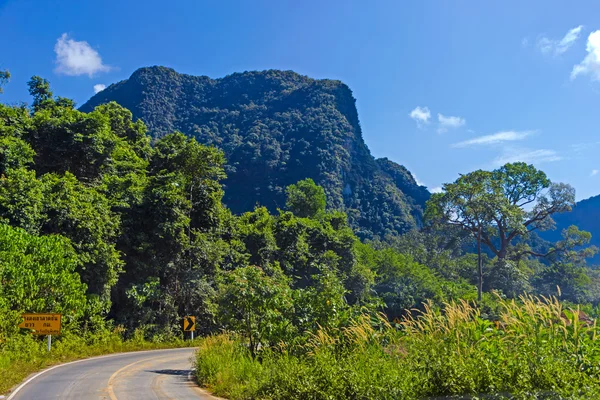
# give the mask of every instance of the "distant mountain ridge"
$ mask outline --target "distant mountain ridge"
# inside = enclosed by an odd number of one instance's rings
[[[364,238],[403,233],[420,226],[425,202],[430,195],[426,188],[417,184],[413,176],[406,168],[387,159],[375,159],[364,142],[353,95],[348,86],[336,80],[317,80],[289,71],[274,70],[237,73],[219,79],[181,74],[167,67],[149,67],[136,70],[129,79],[111,85],[91,98],[80,110],[88,112],[98,105],[114,101],[131,110],[134,116],[145,121],[151,135],[156,138],[177,130],[207,145],[214,145],[224,151],[228,161],[224,202],[236,213],[250,211],[257,203],[273,210],[284,207],[286,186],[308,177],[325,187],[329,208],[344,210],[358,235]]]
[[[576,225],[582,230],[589,231],[592,235],[592,239],[591,244],[600,248],[600,194],[578,202],[571,212],[559,214],[553,217],[556,222],[556,230],[551,231],[541,232],[540,235],[543,239],[550,241],[556,241],[561,239],[561,234],[562,230],[567,228],[571,225]],[[588,265],[596,265],[600,266],[600,253],[592,259],[588,261]]]

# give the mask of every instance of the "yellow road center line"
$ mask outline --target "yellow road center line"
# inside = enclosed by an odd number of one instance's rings
[[[129,364],[121,368],[115,372],[111,375],[108,381],[107,391],[110,398],[110,400],[118,400],[114,391],[114,382],[119,374],[131,367],[139,363],[152,361],[158,359],[164,359],[166,356],[157,356],[159,357],[146,358]],[[165,360],[166,361],[174,360],[180,358],[180,355],[175,357],[170,357]]]
[[[150,350],[127,352],[118,352],[113,354],[91,357],[60,364],[47,368],[37,373],[22,383],[12,391],[6,400],[13,400],[21,390],[37,378],[53,370],[69,366],[76,364],[89,362],[101,359],[116,358],[124,355],[169,352],[175,350],[180,350],[186,348],[168,348],[166,349]],[[188,349],[195,349],[193,346]]]
[[[111,375],[111,376],[108,381],[108,385],[107,388],[108,394],[111,400],[118,400],[114,392],[113,386],[113,382],[118,374],[125,370],[126,369],[134,365],[144,361],[147,361],[149,359],[142,359],[144,360],[139,360],[130,364],[127,365],[121,368]]]

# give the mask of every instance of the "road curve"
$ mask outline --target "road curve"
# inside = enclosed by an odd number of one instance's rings
[[[51,399],[80,400],[120,400],[145,399],[158,400],[175,399],[179,400],[198,399],[216,399],[196,386],[192,379],[192,360],[195,350],[191,348],[174,349],[125,353],[82,360],[53,367],[31,377],[13,391],[6,400],[47,400]]]

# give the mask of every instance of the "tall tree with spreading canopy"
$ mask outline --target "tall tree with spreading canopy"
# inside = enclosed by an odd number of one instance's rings
[[[454,182],[443,185],[443,192],[434,194],[427,203],[425,216],[428,220],[448,223],[471,233],[497,257],[499,265],[508,261],[518,261],[525,256],[545,257],[554,253],[563,252],[585,243],[585,238],[578,229],[570,230],[568,237],[558,243],[546,253],[538,253],[532,250],[525,240],[520,240],[517,245],[517,239],[527,239],[532,232],[550,229],[554,227],[553,214],[570,211],[575,202],[575,191],[570,185],[551,182],[544,172],[522,162],[507,164],[493,171],[478,170],[462,176]],[[482,277],[480,273],[480,293]]]

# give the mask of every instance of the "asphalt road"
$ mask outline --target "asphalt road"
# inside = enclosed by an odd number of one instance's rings
[[[9,395],[7,400],[32,400],[61,399],[84,400],[93,399],[116,400],[175,399],[179,400],[196,399],[215,399],[197,387],[192,378],[192,360],[195,349],[183,348],[118,354],[78,361],[54,367],[33,376]]]

